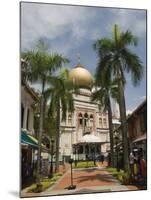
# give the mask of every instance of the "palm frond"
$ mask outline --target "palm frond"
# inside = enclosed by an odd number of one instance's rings
[[[124,65],[124,70],[128,71],[127,72],[127,73],[131,73],[131,78],[134,86],[137,86],[140,82],[141,78],[142,80],[143,74],[143,67],[142,63],[140,59],[137,55],[133,53],[128,49],[124,48],[126,49],[123,49],[122,53],[122,57]]]

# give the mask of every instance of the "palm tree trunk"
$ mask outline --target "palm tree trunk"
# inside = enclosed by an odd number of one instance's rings
[[[114,166],[114,158],[113,143],[113,133],[112,118],[112,113],[111,106],[110,97],[108,97],[108,120],[109,124],[110,138],[110,145],[111,159],[111,166]]]
[[[43,95],[41,95],[40,111],[41,114],[40,115],[40,126],[39,130],[38,145],[38,149],[37,164],[37,182],[40,183],[40,175],[41,171],[40,173],[41,169],[40,171],[41,165],[40,167],[41,163],[40,165],[41,159],[41,144],[42,136],[42,132],[43,128],[42,130],[43,124],[43,116],[42,112],[43,104]]]
[[[55,171],[56,173],[59,169],[59,152],[60,138],[60,101],[58,98],[57,106],[57,110],[56,125],[56,130],[57,128],[56,135],[56,160]]]
[[[119,105],[120,111],[121,127],[122,131],[123,145],[124,166],[124,169],[127,173],[129,170],[129,161],[128,146],[127,128],[126,115],[125,97],[124,96],[124,89],[123,84],[121,79],[119,82]]]
[[[38,145],[38,149],[37,164],[37,172],[36,176],[37,180],[37,184],[40,184],[41,174],[41,143],[42,139],[43,125],[43,114],[44,102],[44,98],[43,94],[44,94],[45,83],[43,80],[42,85],[42,91],[41,95],[40,108],[40,121],[39,130]]]

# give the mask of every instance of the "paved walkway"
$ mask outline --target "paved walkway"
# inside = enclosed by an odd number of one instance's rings
[[[126,186],[122,185],[108,172],[107,172],[105,167],[100,166],[100,167],[85,169],[74,169],[73,172],[73,184],[76,185],[76,189],[72,190],[70,190],[66,189],[70,186],[71,182],[70,169],[65,173],[63,177],[54,185],[52,187],[41,193],[41,195],[53,195],[66,194],[85,193],[101,192],[118,191],[122,191],[129,190]]]
[[[86,169],[74,169],[73,172],[73,184],[76,185],[76,189],[72,190],[68,190],[69,185],[70,187],[71,181],[71,177],[69,165],[65,166],[66,167],[59,170],[62,171],[66,171],[62,177],[51,187],[44,191],[44,192],[36,194],[34,193],[22,193],[22,197],[25,196],[25,197],[32,196],[41,196],[56,195],[71,194],[92,193],[108,192],[117,191],[138,190],[138,188],[134,186],[129,186],[121,185],[121,183],[110,174],[106,169],[107,164],[105,162],[102,166],[102,163],[97,163],[99,167],[95,167]]]

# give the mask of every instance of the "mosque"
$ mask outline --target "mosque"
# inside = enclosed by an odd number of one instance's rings
[[[94,156],[96,157],[102,154],[106,157],[110,149],[109,125],[108,124],[108,113],[103,111],[99,109],[99,104],[95,102],[92,102],[91,98],[92,94],[92,90],[93,78],[89,71],[79,63],[69,72],[69,79],[74,82],[74,84],[80,87],[79,94],[73,94],[74,102],[74,113],[67,113],[67,117],[65,122],[61,122],[61,126],[60,149],[60,154],[65,158],[65,162],[69,160],[69,158],[73,158],[79,160],[85,160],[88,158],[92,159]]]

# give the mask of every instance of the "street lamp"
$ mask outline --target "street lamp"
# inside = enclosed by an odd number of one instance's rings
[[[115,140],[116,150],[117,160],[117,164],[116,168],[117,166],[117,171],[121,170],[119,169],[119,165],[118,160],[119,162],[118,156],[118,152],[119,148],[118,150],[119,137],[117,136],[115,136]]]
[[[51,159],[50,172],[49,177],[50,179],[53,175],[53,155],[54,151],[53,153],[54,149],[54,140],[52,138],[51,143]]]
[[[72,164],[74,160],[72,158],[71,160],[70,158],[69,163],[71,166],[71,184],[68,188],[68,190],[71,190],[76,188],[76,185],[73,185],[73,177],[72,168]]]
[[[77,145],[75,143],[74,148],[75,160],[75,166],[77,166]]]

